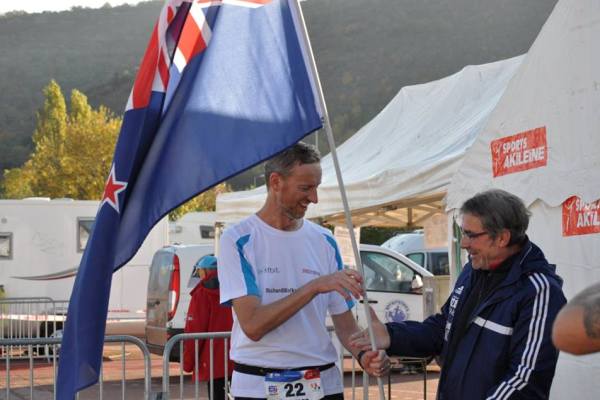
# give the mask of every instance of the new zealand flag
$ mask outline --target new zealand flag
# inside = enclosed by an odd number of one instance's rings
[[[96,219],[95,226],[83,256],[71,296],[61,349],[57,383],[57,398],[72,400],[76,392],[97,382],[99,374],[112,273],[132,258],[153,226],[171,210],[198,194],[283,150],[322,126],[313,77],[308,66],[304,35],[296,0],[249,0],[195,1],[169,0],[162,10],[153,32],[128,102],[111,169]]]

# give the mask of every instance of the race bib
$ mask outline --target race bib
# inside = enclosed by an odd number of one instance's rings
[[[318,400],[324,398],[323,390],[321,386],[320,373],[318,369],[310,369],[302,371],[286,371],[279,373],[268,373],[265,377],[265,382],[266,396],[268,400],[286,400],[290,399],[297,400]]]

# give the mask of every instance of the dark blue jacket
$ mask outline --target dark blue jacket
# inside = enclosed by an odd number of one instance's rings
[[[454,316],[459,313],[473,282],[473,270],[469,261],[459,277],[452,293],[439,314],[433,315],[421,323],[413,321],[386,324],[392,340],[387,354],[420,357],[439,355],[443,364],[438,389],[438,400],[529,399],[544,399],[548,398],[558,356],[551,340],[552,324],[557,314],[566,301],[561,289],[562,281],[555,273],[555,267],[548,264],[541,250],[529,240],[516,258],[506,277],[490,294],[486,295],[468,319],[469,323],[449,366],[443,363],[453,331],[452,321]]]

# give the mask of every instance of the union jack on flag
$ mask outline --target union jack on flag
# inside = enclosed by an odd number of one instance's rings
[[[127,104],[126,109],[147,107],[152,91],[172,93],[178,85],[181,75],[189,60],[196,56],[207,48],[212,32],[212,26],[215,20],[216,12],[215,7],[225,4],[254,8],[261,7],[273,0],[198,0],[194,1],[176,0],[169,0],[162,10],[153,32]]]
[[[57,382],[57,398],[72,400],[76,392],[98,381],[112,274],[132,258],[153,226],[170,211],[198,194],[283,150],[322,126],[322,113],[315,93],[315,80],[307,63],[306,41],[296,0],[249,0],[195,1],[169,0],[162,9],[137,75],[126,108],[110,171],[91,235],[84,253],[72,291],[62,342]]]

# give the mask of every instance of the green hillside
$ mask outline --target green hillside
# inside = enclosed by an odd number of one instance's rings
[[[339,144],[373,117],[403,86],[437,79],[455,72],[468,64],[481,64],[526,53],[557,0],[309,0],[302,3],[336,137]],[[42,88],[52,79],[56,80],[67,95],[73,87],[87,94],[93,106],[103,104],[120,114],[127,100],[134,76],[162,2],[158,1],[131,6],[109,7],[95,10],[78,8],[67,12],[0,16],[0,49],[2,56],[0,69],[0,170],[20,165],[25,160],[30,149],[36,111],[42,104]],[[326,148],[323,137],[320,148]]]

